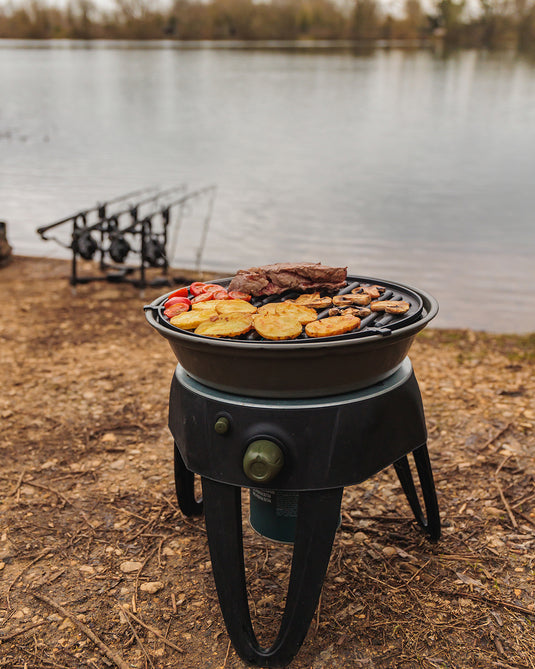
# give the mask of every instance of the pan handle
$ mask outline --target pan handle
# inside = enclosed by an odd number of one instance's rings
[[[143,306],[143,312],[152,311],[155,315],[159,313],[159,303],[158,305],[159,297],[158,299],[153,302],[153,303],[146,305]]]

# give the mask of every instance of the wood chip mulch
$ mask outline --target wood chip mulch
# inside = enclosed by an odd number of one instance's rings
[[[186,519],[177,508],[172,472],[173,445],[167,426],[168,393],[175,362],[167,343],[146,324],[141,307],[166,289],[149,289],[144,297],[126,284],[90,283],[71,293],[68,262],[17,257],[0,271],[0,463],[0,666],[8,669],[102,667],[214,669],[245,668],[230,645],[213,585],[203,519]],[[344,492],[342,519],[317,612],[301,650],[290,666],[295,669],[358,668],[535,668],[535,335],[515,336],[427,329],[417,337],[410,354],[424,398],[431,456],[443,523],[443,537],[435,545],[427,541],[416,525],[392,468]],[[267,644],[275,636],[283,605],[292,550],[254,535],[244,518],[247,573],[253,618],[258,635]]]

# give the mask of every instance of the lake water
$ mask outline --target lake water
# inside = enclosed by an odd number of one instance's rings
[[[219,48],[213,44],[34,42],[0,41],[0,220],[7,220],[9,239],[17,254],[68,257],[69,251],[36,235],[36,228],[117,195],[146,186],[167,187],[182,183],[193,189],[216,183],[217,194],[202,255],[202,268],[232,273],[239,268],[279,261],[312,260],[347,266],[352,273],[408,283],[434,294],[442,307],[434,326],[465,327],[502,332],[535,332],[535,66],[510,55],[466,51],[443,59],[430,51],[378,50],[364,55],[345,50]],[[174,244],[172,265],[194,268],[206,203],[198,199],[186,213]]]

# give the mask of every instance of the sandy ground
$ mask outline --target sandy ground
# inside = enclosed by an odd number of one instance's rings
[[[171,437],[167,427],[168,390],[175,363],[168,345],[146,324],[141,306],[167,290],[151,288],[144,297],[127,284],[89,283],[72,295],[67,262],[17,257],[0,272],[0,384],[0,667],[94,667],[213,669],[246,667],[231,647],[217,603],[202,518],[188,519],[179,512],[174,492]],[[430,544],[416,526],[392,468],[344,492],[342,518],[320,602],[305,642],[291,666],[295,669],[347,667],[535,667],[535,419],[534,390],[535,338],[428,329],[418,336],[410,353],[424,399],[432,460],[443,522],[442,539]],[[291,550],[253,534],[244,520],[247,573],[253,618],[259,637],[267,643],[275,635],[284,602]]]

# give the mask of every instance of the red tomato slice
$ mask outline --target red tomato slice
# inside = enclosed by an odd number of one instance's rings
[[[173,304],[164,310],[164,315],[169,318],[171,318],[181,313],[189,310],[189,305],[181,302]]]
[[[175,297],[183,297],[187,298],[188,296],[188,289],[187,287],[183,287],[178,289],[172,293],[168,296],[168,299],[171,299]]]
[[[228,294],[230,299],[240,299],[248,301],[251,301],[252,296],[243,292],[239,291],[230,291]]]
[[[215,294],[220,291],[220,287],[218,285],[217,291],[215,287],[207,290],[204,292],[199,294],[192,298],[191,303],[196,303],[215,299]]]
[[[214,291],[213,295],[214,299],[230,299],[229,296],[228,292],[220,287],[219,286],[220,290],[214,290]]]
[[[188,308],[192,305],[191,304],[190,300],[186,297],[176,296],[177,297],[172,297],[167,300],[164,305],[164,309],[166,309],[171,306],[175,304],[181,303],[186,304]]]
[[[197,296],[201,294],[205,291],[205,288],[206,284],[202,282],[194,282],[190,285],[189,289],[190,293],[194,296]]]

